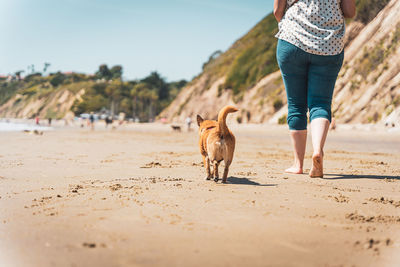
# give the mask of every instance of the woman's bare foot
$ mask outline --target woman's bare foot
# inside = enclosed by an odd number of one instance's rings
[[[299,167],[293,166],[285,170],[286,173],[301,174],[303,174],[303,169]]]
[[[312,159],[312,165],[309,175],[312,178],[323,178],[323,153],[314,153]]]

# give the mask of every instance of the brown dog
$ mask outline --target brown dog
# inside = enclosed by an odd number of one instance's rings
[[[232,161],[235,147],[235,137],[226,125],[226,118],[228,113],[232,113],[238,111],[238,109],[232,106],[226,106],[218,113],[218,121],[210,120],[205,120],[199,115],[197,115],[197,122],[199,126],[199,137],[200,135],[199,143],[200,151],[203,158],[204,165],[206,169],[207,175],[206,179],[209,180],[213,177],[216,183],[219,179],[218,166],[221,161],[224,160],[225,166],[222,182],[226,184],[229,167]],[[210,163],[213,163],[213,176],[212,174],[210,168]]]

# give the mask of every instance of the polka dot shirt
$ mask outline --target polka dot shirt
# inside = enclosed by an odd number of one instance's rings
[[[300,0],[296,3],[295,0],[287,0],[287,9],[285,15],[279,23],[279,31],[275,37],[286,41],[309,53],[320,55],[336,55],[342,52],[344,45],[345,26],[343,13],[340,6],[341,0]]]

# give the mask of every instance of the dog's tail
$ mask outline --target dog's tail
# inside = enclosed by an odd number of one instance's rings
[[[232,106],[226,106],[219,112],[218,116],[218,120],[219,130],[220,131],[222,136],[227,135],[229,132],[228,128],[226,124],[226,118],[228,113],[232,113],[238,111],[238,109]]]

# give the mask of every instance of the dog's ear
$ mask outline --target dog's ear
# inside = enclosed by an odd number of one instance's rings
[[[199,115],[197,115],[197,123],[199,127],[200,125],[204,120],[200,115]]]

